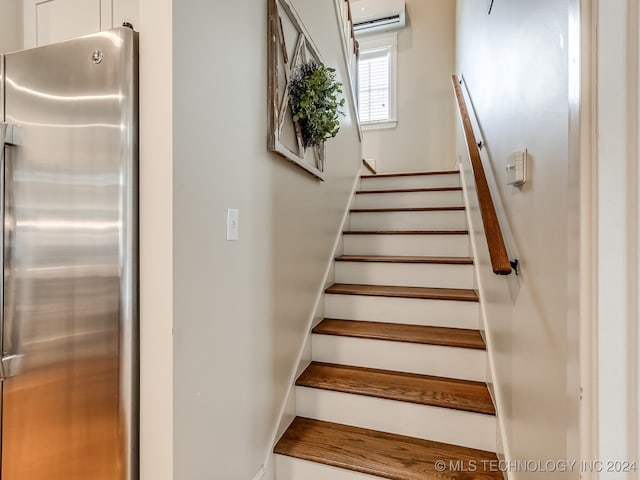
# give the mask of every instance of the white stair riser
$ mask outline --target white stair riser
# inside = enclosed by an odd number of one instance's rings
[[[382,477],[373,476],[314,462],[307,461],[281,455],[275,455],[275,471],[277,480],[380,480]]]
[[[488,451],[496,451],[496,421],[494,416],[398,401],[383,399],[362,395],[357,395],[314,388],[296,387],[297,412],[299,416],[425,439]]]
[[[397,177],[361,178],[360,190],[406,189],[404,188],[423,188],[446,187],[457,187],[461,186],[460,173],[454,174],[424,175]]]
[[[395,212],[372,212],[368,213],[360,212],[354,212],[350,214],[349,225],[349,230],[355,230],[359,231],[368,230],[437,230],[441,229],[462,230],[466,229],[466,214],[464,210],[459,211]]]
[[[427,256],[456,256],[465,257],[469,256],[469,235],[438,234],[434,235],[392,235],[370,234],[355,235],[345,234],[343,238],[343,250],[345,255],[352,255]]]
[[[430,300],[352,295],[325,294],[325,316],[329,318],[349,320],[357,320],[418,325],[473,329],[479,329],[479,306],[477,302],[452,301],[444,300]]]
[[[442,346],[417,344],[329,335],[313,334],[312,338],[313,360],[320,362],[380,369],[451,378],[484,382],[486,381],[486,352],[481,350]]]
[[[421,287],[452,288],[474,288],[474,281],[473,276],[474,270],[473,265],[391,263],[373,262],[340,262],[335,262],[335,277],[337,283],[343,283],[377,285],[410,286]]]
[[[402,208],[425,207],[439,207],[464,206],[462,191],[437,191],[435,192],[425,192],[370,194],[355,194],[354,208]]]

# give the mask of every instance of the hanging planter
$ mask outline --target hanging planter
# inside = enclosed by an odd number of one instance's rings
[[[336,136],[340,128],[339,116],[344,114],[341,109],[345,104],[345,100],[339,96],[342,92],[342,83],[335,81],[335,69],[312,61],[297,65],[292,75],[288,89],[289,101],[293,114],[293,121],[298,124],[301,131],[304,148],[314,147],[318,153],[323,145],[327,140]]]

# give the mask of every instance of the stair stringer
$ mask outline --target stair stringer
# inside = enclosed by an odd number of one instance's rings
[[[270,438],[269,449],[266,454],[262,469],[254,480],[275,480],[275,455],[273,451],[278,440],[282,435],[296,416],[296,389],[295,382],[298,377],[311,362],[311,346],[312,330],[324,317],[324,303],[325,289],[335,282],[335,258],[343,253],[343,232],[348,224],[350,217],[350,212],[355,199],[355,193],[361,181],[362,172],[358,171],[351,189],[350,199],[347,204],[332,247],[332,253],[329,258],[322,283],[319,288],[312,313],[308,319],[306,329],[307,333],[300,347],[297,358],[288,380],[288,390],[278,414],[279,421]]]
[[[477,199],[477,194],[474,183],[472,173],[465,169],[461,161],[459,166],[463,190],[463,195],[466,212],[471,252],[475,262],[474,277],[479,298],[480,314],[480,330],[486,345],[487,358],[486,367],[486,381],[493,401],[496,408],[496,430],[497,447],[496,452],[500,460],[508,462],[511,458],[505,422],[503,414],[506,410],[506,404],[500,389],[495,388],[495,383],[497,378],[494,341],[488,327],[487,300],[487,292],[483,278],[480,261],[481,256],[479,254],[481,249],[487,254],[482,257],[488,257],[488,247],[477,201],[472,205],[470,201],[471,198]],[[508,472],[503,472],[504,477],[508,480],[510,476]],[[490,263],[487,268],[491,269]],[[494,275],[491,270],[490,275]]]

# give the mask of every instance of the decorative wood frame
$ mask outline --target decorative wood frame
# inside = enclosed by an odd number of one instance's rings
[[[299,64],[314,60],[319,64],[323,63],[317,48],[297,13],[289,0],[268,0],[269,4],[269,149],[299,166],[319,179],[324,181],[324,144],[312,149],[304,147],[299,122],[293,122],[293,116],[290,109],[288,89],[293,72]],[[287,37],[287,32],[283,25],[283,17],[289,27],[293,27],[294,32]],[[288,129],[295,138],[284,138],[283,129]],[[289,50],[292,45],[296,45],[293,51]]]

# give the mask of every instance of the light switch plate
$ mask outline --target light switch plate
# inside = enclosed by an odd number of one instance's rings
[[[527,150],[516,152],[509,156],[506,167],[506,183],[509,185],[519,186],[527,182],[527,164],[528,154]]]
[[[237,241],[239,238],[239,210],[229,208],[227,214],[227,241]]]

